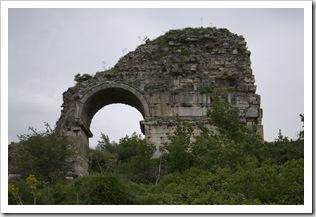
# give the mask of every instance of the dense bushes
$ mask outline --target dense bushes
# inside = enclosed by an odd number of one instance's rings
[[[235,110],[222,103],[215,102],[213,108],[209,113],[214,125],[218,127],[219,133],[210,132],[207,128],[200,126],[200,135],[192,138],[192,128],[190,124],[179,121],[174,135],[169,138],[169,143],[164,147],[163,154],[158,158],[151,158],[156,148],[136,134],[122,138],[118,143],[109,142],[109,138],[103,134],[96,149],[91,149],[92,158],[90,171],[90,175],[73,180],[55,183],[51,185],[38,185],[38,204],[169,204],[291,204],[304,204],[304,144],[303,131],[300,132],[300,137],[294,141],[280,134],[274,142],[264,142],[256,133],[256,129],[249,129],[239,123],[238,115]],[[32,204],[32,196],[29,188],[22,179],[15,184],[20,190],[20,197],[24,204]],[[17,201],[11,193],[9,202],[16,205]],[[46,176],[40,176],[44,181]]]
[[[119,205],[125,204],[129,204],[130,202],[129,194],[127,185],[125,184],[119,176],[115,174],[104,173],[100,174],[93,175],[89,177],[83,177],[75,180],[74,185],[74,189],[78,192],[78,196],[82,204],[96,205],[97,204],[103,205],[106,204],[121,204]]]
[[[31,174],[34,174],[40,181],[52,184],[65,179],[66,173],[70,171],[76,156],[73,144],[68,140],[50,128],[50,126],[46,123],[46,130],[42,132],[39,132],[31,127],[32,133],[19,136],[20,141],[19,143],[8,145],[15,147],[14,155],[12,152],[9,156],[10,174],[18,174],[23,180]]]

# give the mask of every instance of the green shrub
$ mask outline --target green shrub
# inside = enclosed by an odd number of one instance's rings
[[[76,189],[78,189],[79,193],[79,197],[83,204],[92,205],[107,205],[105,204],[112,205],[121,205],[130,203],[130,194],[129,190],[127,186],[118,175],[110,173],[105,173],[101,174],[97,174],[77,179],[74,184]]]
[[[76,81],[76,84],[79,84],[90,79],[91,77],[92,79],[92,76],[88,74],[84,74],[82,75],[79,73],[74,76],[74,81]]]

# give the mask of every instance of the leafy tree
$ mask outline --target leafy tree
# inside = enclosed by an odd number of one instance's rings
[[[170,172],[182,172],[191,167],[193,162],[192,159],[192,154],[190,149],[191,143],[191,139],[193,130],[192,126],[188,123],[177,120],[177,126],[175,131],[173,135],[169,137],[170,142],[164,146],[167,152],[164,157],[165,161],[165,166],[167,167],[167,171]]]
[[[299,140],[304,140],[304,130],[303,130],[299,132]],[[304,114],[300,114],[299,117],[300,115],[301,121],[303,124],[302,128],[303,126],[304,128]]]
[[[263,161],[264,159],[263,153],[264,145],[262,138],[257,134],[255,127],[251,128],[247,127],[243,124],[240,123],[238,114],[237,110],[226,103],[222,103],[218,100],[215,100],[213,104],[212,109],[208,113],[213,122],[215,126],[217,126],[220,133],[216,138],[221,142],[224,148],[223,157],[228,157],[226,160],[235,164],[241,164],[246,162],[244,160],[246,156],[255,156],[258,160]]]
[[[90,149],[91,160],[90,167],[90,173],[102,173],[106,171],[114,171],[114,170],[117,166],[117,154],[116,152],[117,144],[114,142],[111,143],[108,136],[103,133],[101,133],[101,140],[99,140],[97,145],[95,149]]]
[[[117,171],[126,179],[142,183],[150,183],[155,181],[156,177],[157,164],[157,160],[152,158],[153,154],[155,151],[155,146],[152,144],[147,142],[135,133],[130,137],[127,136],[121,139],[117,147],[117,154],[119,162],[119,167],[118,165]]]
[[[157,170],[158,166],[158,160],[156,159],[146,158],[140,155],[133,157],[129,162],[125,163],[123,163],[118,166],[116,171],[126,180],[128,180],[132,181],[136,183],[140,183],[149,184],[154,183],[157,179],[158,174]]]
[[[229,104],[220,102],[219,98],[215,98],[213,104],[212,102],[212,107],[208,112],[207,114],[211,119],[214,125],[217,126],[220,133],[223,134],[227,135],[229,139],[238,139],[238,136],[240,136],[241,130],[244,130],[243,126],[240,123],[239,117],[238,113],[236,109],[231,107]]]
[[[213,165],[218,165],[223,163],[221,158],[224,150],[224,148],[220,143],[215,135],[209,131],[209,129],[204,126],[199,126],[200,131],[199,135],[195,137],[195,141],[193,142],[192,143],[191,148],[194,161],[194,166],[197,167],[204,169],[210,169],[215,166]]]
[[[138,135],[134,132],[131,137],[127,136],[121,139],[120,140],[117,149],[118,160],[122,163],[128,162],[131,158],[136,156],[139,155],[147,158],[151,158],[155,150],[155,148],[153,144],[149,144],[143,139]]]
[[[116,172],[120,174],[125,180],[131,180],[135,182],[142,183],[151,183],[155,181],[157,177],[157,170],[158,164],[157,159],[152,159],[153,154],[155,150],[155,146],[152,144],[147,142],[138,135],[135,132],[132,136],[127,136],[121,139],[118,144],[111,142],[110,144],[108,136],[102,133],[101,138],[95,150],[91,150],[91,173]]]
[[[114,154],[99,150],[100,149],[90,149],[90,154],[91,158],[90,165],[90,174],[107,172],[111,172],[114,171],[117,166],[117,156]]]
[[[290,160],[303,158],[304,156],[304,141],[299,138],[296,141],[290,140],[285,135],[284,137],[280,129],[279,131],[278,138],[277,138],[272,142],[266,142],[265,145],[265,153],[267,157],[271,163],[279,164],[283,164]]]
[[[38,132],[31,127],[32,133],[20,136],[19,137],[20,141],[17,145],[17,152],[15,161],[10,162],[13,164],[11,173],[20,174],[22,179],[24,179],[31,174],[33,174],[41,181],[47,182],[51,184],[58,180],[65,179],[67,172],[71,171],[73,163],[74,156],[74,152],[72,148],[72,143],[64,137],[56,132],[46,123],[46,130],[42,132]]]
[[[114,142],[111,143],[109,137],[103,133],[101,133],[101,140],[99,140],[97,146],[96,145],[96,150],[99,150],[105,152],[112,153],[112,154],[116,152],[116,150],[117,144]]]

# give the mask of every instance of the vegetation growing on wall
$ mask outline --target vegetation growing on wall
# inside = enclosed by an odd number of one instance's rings
[[[92,76],[88,74],[84,74],[82,75],[79,73],[74,76],[74,81],[78,84],[79,84],[90,79],[91,77],[92,79]]]

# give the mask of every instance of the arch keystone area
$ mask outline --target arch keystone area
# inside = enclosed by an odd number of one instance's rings
[[[114,67],[106,71],[98,72],[91,78],[75,85],[63,93],[63,107],[60,118],[57,123],[57,128],[63,132],[77,144],[78,159],[73,172],[77,175],[87,175],[89,170],[89,138],[93,136],[90,127],[92,118],[102,107],[114,103],[124,103],[137,109],[143,116],[140,126],[145,138],[156,145],[157,150],[154,156],[159,156],[159,147],[168,142],[168,136],[175,132],[176,118],[193,123],[194,125],[203,124],[209,128],[213,128],[211,121],[206,112],[212,107],[212,100],[216,97],[238,109],[241,123],[250,126],[257,125],[258,133],[263,137],[261,98],[256,92],[255,80],[251,68],[250,53],[247,49],[246,43],[244,38],[225,29],[209,28],[187,28],[180,30],[171,30],[164,35],[139,46],[135,50],[122,57]],[[198,133],[198,129],[195,129],[194,133]]]
[[[109,83],[102,83],[95,86],[88,90],[79,100],[79,106],[76,107],[77,109],[76,113],[78,117],[86,126],[90,128],[91,121],[96,112],[100,110],[104,106],[115,103],[121,103],[129,105],[137,109],[142,115],[144,119],[149,118],[150,114],[148,103],[145,97],[134,88],[128,85],[121,83],[107,82]]]

